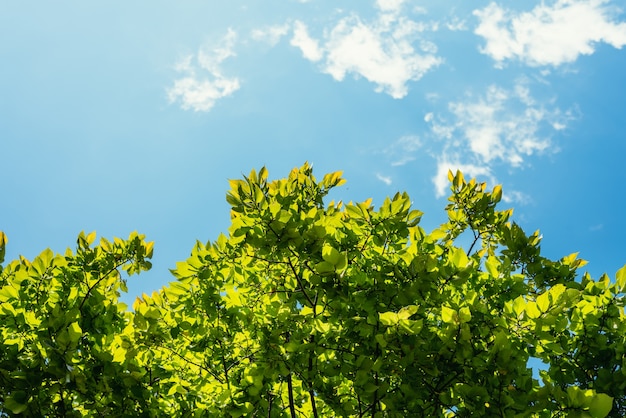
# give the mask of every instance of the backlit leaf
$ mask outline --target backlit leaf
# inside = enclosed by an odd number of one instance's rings
[[[600,393],[595,395],[589,406],[589,411],[590,415],[594,418],[604,418],[609,414],[612,409],[613,405],[613,399],[612,397],[602,393]]]
[[[459,321],[458,313],[454,310],[444,305],[443,307],[442,305],[442,321],[445,323],[453,324],[457,324]]]

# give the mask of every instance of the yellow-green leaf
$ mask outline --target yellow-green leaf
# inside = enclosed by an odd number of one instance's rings
[[[471,313],[470,309],[467,307],[462,307],[459,311],[458,315],[460,323],[465,323],[470,321],[472,316]]]
[[[394,312],[387,312],[383,313],[379,313],[379,318],[381,323],[386,326],[393,326],[397,324],[398,322],[398,316],[399,315]]]
[[[444,305],[443,307],[442,305],[442,319],[444,323],[457,324],[459,321],[458,313],[454,310]]]
[[[82,330],[78,323],[76,322],[72,322],[68,327],[68,332],[69,340],[72,342],[77,342],[80,338],[82,335]]]
[[[603,418],[607,416],[611,410],[613,405],[613,398],[608,395],[600,393],[595,395],[590,405],[589,410],[590,415],[594,418]]]
[[[536,303],[538,308],[540,312],[544,313],[547,312],[550,306],[549,294],[548,292],[544,292],[536,298]]]
[[[465,252],[462,248],[456,248],[452,254],[450,258],[451,261],[457,268],[462,269],[466,268],[470,261]]]
[[[526,313],[530,319],[535,319],[541,316],[541,312],[538,308],[536,303],[531,301],[530,301],[526,303],[526,305],[525,309]]]
[[[617,271],[616,276],[616,281],[618,289],[619,292],[623,292],[626,288],[626,266],[625,264],[622,268]]]
[[[410,305],[405,307],[404,307],[399,311],[397,315],[398,319],[408,319],[418,311],[418,306],[414,305]]]

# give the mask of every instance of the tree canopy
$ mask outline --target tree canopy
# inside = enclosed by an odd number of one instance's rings
[[[420,227],[421,212],[412,208],[408,194],[398,193],[375,208],[370,199],[360,203],[326,202],[328,192],[345,182],[339,171],[317,180],[309,164],[292,170],[286,178],[269,182],[266,168],[230,182],[231,225],[227,234],[205,244],[197,241],[189,258],[172,269],[175,280],[159,291],[138,298],[131,309],[119,301],[120,292],[126,291],[126,275],[149,269],[154,244],[135,232],[128,239],[96,240],[96,233],[79,234],[76,250],[60,255],[46,249],[31,262],[23,257],[0,266],[0,416],[41,416],[340,417],[484,417],[626,416],[626,324],[624,315],[626,267],[618,271],[614,280],[605,275],[596,280],[577,270],[585,264],[575,253],[553,261],[541,255],[539,231],[527,235],[511,218],[512,211],[497,209],[503,191],[450,172],[451,191],[445,223],[430,232]],[[0,232],[0,263],[4,263],[6,236]]]

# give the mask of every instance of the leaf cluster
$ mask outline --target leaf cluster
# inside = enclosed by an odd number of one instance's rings
[[[120,270],[132,274],[148,268],[153,246],[136,233],[124,240],[94,242],[95,234],[79,235],[77,251],[55,256],[48,250],[32,261],[21,259],[7,264],[0,273],[0,412],[6,415],[57,416],[88,415],[270,417],[429,417],[502,416],[535,417],[570,416],[591,417],[626,415],[624,289],[626,285],[626,266],[612,282],[606,275],[597,280],[576,271],[585,264],[573,254],[554,261],[541,256],[539,231],[528,235],[511,220],[512,210],[499,210],[500,185],[489,192],[484,184],[466,180],[460,172],[450,173],[451,189],[446,222],[428,233],[420,226],[421,212],[412,208],[408,194],[398,193],[375,208],[370,199],[360,203],[324,202],[330,190],[345,183],[340,172],[328,174],[318,181],[307,163],[284,178],[269,182],[266,168],[230,182],[231,227],[213,243],[196,243],[189,258],[171,270],[176,280],[158,292],[138,298],[130,312],[117,300],[126,287]],[[0,257],[7,241],[0,233]],[[541,363],[538,377],[531,365]]]

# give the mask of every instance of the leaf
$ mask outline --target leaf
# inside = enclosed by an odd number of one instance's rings
[[[96,231],[93,231],[86,236],[86,240],[89,245],[93,244],[94,240],[95,242],[96,235]]]
[[[444,238],[448,235],[447,231],[444,230],[440,228],[434,230],[427,236],[430,238],[434,241],[437,241]]]
[[[72,322],[68,327],[68,332],[69,340],[74,343],[78,341],[82,335],[83,332],[81,328],[77,322]]]
[[[617,271],[616,276],[616,283],[618,288],[618,292],[623,292],[626,288],[626,266],[625,264],[622,268]]]
[[[456,248],[452,254],[450,258],[450,259],[454,266],[455,266],[460,269],[465,269],[468,265],[470,261],[465,252],[462,248]]]
[[[384,348],[387,346],[387,342],[385,339],[383,334],[377,334],[375,335],[375,339],[379,344],[380,346]]]
[[[383,313],[379,313],[379,318],[381,323],[386,326],[393,326],[397,325],[398,321],[398,316],[399,315],[394,312],[387,312]]]
[[[502,186],[500,185],[496,185],[493,190],[492,193],[492,201],[495,203],[500,202],[502,197]]]
[[[471,313],[470,309],[467,307],[462,307],[459,311],[458,315],[460,323],[465,323],[470,321],[472,316]]]
[[[6,315],[10,315],[14,317],[18,315],[11,303],[6,302],[2,302],[4,303],[0,303],[0,313]]]
[[[613,402],[613,398],[608,395],[600,393],[595,395],[589,407],[589,411],[590,415],[594,418],[603,418],[607,416],[610,412],[612,408]]]
[[[549,294],[548,292],[544,292],[536,298],[536,304],[538,308],[541,313],[544,313],[548,311],[550,306]]]
[[[316,272],[323,275],[330,273],[333,273],[335,270],[335,266],[327,261],[323,261],[316,264],[315,267]]]
[[[398,319],[408,319],[418,311],[418,306],[416,305],[411,305],[409,306],[403,307],[398,313],[397,315]]]
[[[317,316],[318,315],[323,311],[323,307],[318,305],[315,306],[315,312],[311,307],[307,306],[304,306],[300,311],[300,315],[305,316],[313,315]]]
[[[22,391],[16,391],[4,399],[4,406],[9,409],[12,413],[16,414],[20,414],[26,410],[28,406],[27,405],[28,398],[26,392]]]
[[[333,265],[334,266],[338,264],[340,260],[341,256],[341,254],[335,249],[332,246],[328,245],[324,245],[323,249],[322,250],[322,256],[323,260]]]
[[[536,302],[534,302],[530,301],[526,303],[525,311],[529,319],[536,319],[540,317],[541,316],[541,312],[538,308]]]
[[[333,266],[333,270],[339,271],[344,270],[347,266],[347,258],[346,254],[338,251],[329,245],[324,245],[322,252],[322,257],[325,262]]]
[[[3,287],[0,290],[0,301],[9,301],[14,299],[18,299],[19,297],[18,291],[12,286],[8,285]]]
[[[453,324],[457,324],[459,321],[458,313],[454,310],[444,305],[443,307],[442,305],[442,321],[445,323]]]
[[[498,270],[498,267],[500,264],[496,258],[490,255],[485,263],[485,266],[490,276],[494,277],[495,278],[499,277],[500,274]]]

